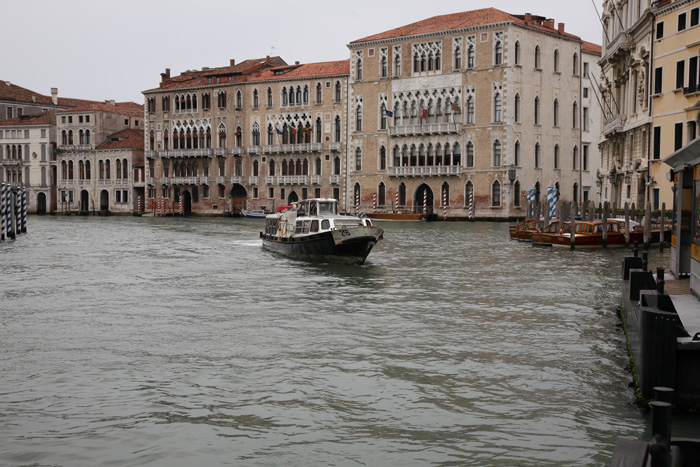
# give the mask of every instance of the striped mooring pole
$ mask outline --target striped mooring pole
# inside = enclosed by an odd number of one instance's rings
[[[4,240],[6,236],[6,220],[5,207],[6,187],[5,183],[2,183],[0,189],[0,240]]]
[[[445,221],[447,217],[447,193],[446,189],[444,190],[443,191],[443,201],[444,213],[443,215]]]
[[[360,204],[360,195],[358,190],[356,193],[355,206],[356,210],[356,214],[358,214],[359,216]]]
[[[469,193],[469,215],[470,219],[473,219],[474,217],[474,207],[473,192],[473,188]]]
[[[398,210],[399,202],[399,193],[400,192],[396,191],[395,196],[395,210],[399,211]]]
[[[27,191],[26,187],[22,187],[22,233],[26,233],[27,231],[27,222],[28,218],[27,214],[28,208],[27,195]]]
[[[377,205],[377,195],[375,191],[373,194],[373,211],[376,211]]]
[[[137,198],[137,215],[141,215],[141,198],[139,195]]]
[[[179,199],[179,213],[182,217],[184,214],[184,208],[182,198],[182,196],[180,196]]]
[[[423,213],[427,220],[427,189],[424,190],[423,205]]]

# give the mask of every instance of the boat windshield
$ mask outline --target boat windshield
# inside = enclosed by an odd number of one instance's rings
[[[335,227],[339,228],[346,227],[357,226],[362,225],[362,220],[357,218],[350,218],[346,219],[335,219],[334,222]]]
[[[319,214],[336,214],[336,203],[332,202],[319,202]]]

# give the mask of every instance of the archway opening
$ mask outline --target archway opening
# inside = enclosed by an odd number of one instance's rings
[[[45,214],[46,212],[47,205],[46,194],[41,192],[37,194],[37,206],[36,213],[39,214]]]
[[[288,196],[287,199],[287,204],[292,204],[290,203],[298,202],[299,200],[298,194],[294,191],[291,191]]]
[[[246,201],[247,199],[247,191],[242,185],[238,184],[234,184],[230,192],[231,206],[231,210],[232,214],[238,215],[242,213],[247,207]]]
[[[100,196],[100,210],[103,211],[108,211],[109,209],[109,192],[106,190],[102,190]]]
[[[80,202],[79,209],[81,213],[85,213],[89,211],[89,194],[87,190],[82,190],[80,194]]]
[[[426,184],[422,184],[415,190],[414,206],[416,211],[423,214],[427,216],[433,213],[434,199],[434,195],[432,189]]]

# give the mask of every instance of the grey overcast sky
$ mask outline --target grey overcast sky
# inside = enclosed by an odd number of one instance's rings
[[[514,14],[532,13],[566,23],[566,31],[600,45],[602,32],[596,9],[601,10],[602,0],[574,0],[404,0],[400,1],[356,0],[309,0],[298,2],[263,0],[254,1],[200,0],[196,1],[168,0],[0,0],[3,44],[0,48],[0,78],[47,96],[51,87],[58,87],[59,96],[83,99],[143,102],[142,91],[157,87],[161,72],[169,67],[173,76],[189,69],[226,66],[232,58],[237,62],[277,54],[288,63],[306,63],[349,59],[348,42],[438,15],[492,7]]]

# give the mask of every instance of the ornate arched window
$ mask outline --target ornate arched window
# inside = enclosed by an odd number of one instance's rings
[[[496,180],[492,183],[491,190],[491,207],[501,207],[501,186],[500,181]]]

